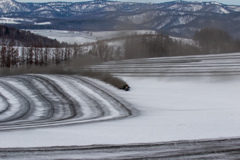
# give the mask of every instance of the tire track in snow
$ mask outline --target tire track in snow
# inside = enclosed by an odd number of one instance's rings
[[[59,119],[57,120],[60,121],[70,119],[71,119],[77,116],[78,113],[77,112],[75,107],[79,107],[78,103],[75,101],[77,100],[71,99],[70,95],[69,95],[62,89],[60,85],[56,84],[57,83],[52,80],[48,78],[48,79],[43,77],[37,76],[37,77],[42,79],[43,80],[48,83],[48,86],[51,86],[59,96],[60,98],[58,99],[64,99],[65,102],[68,106],[69,107],[65,109],[68,109],[70,111],[69,115],[67,117]]]
[[[25,76],[26,77],[22,76],[24,77],[19,76],[18,79],[21,82],[30,90],[31,90],[33,94],[38,96],[39,101],[43,102],[44,108],[48,108],[47,114],[43,114],[45,115],[39,120],[52,118],[51,117],[52,114],[53,116],[53,103],[51,103],[48,99],[48,98],[41,94],[41,90],[40,92],[39,88],[35,87],[35,86],[31,79],[30,79]]]
[[[83,78],[82,79],[83,81],[89,85],[89,87],[92,87],[95,91],[98,90],[103,93],[108,97],[111,97],[113,101],[115,101],[119,104],[120,104],[122,109],[124,109],[126,113],[125,112],[126,117],[129,116],[133,116],[136,111],[134,108],[131,109],[125,105],[119,100],[113,96],[113,95],[106,92],[102,89],[96,85],[90,82]]]
[[[84,103],[89,106],[88,109],[91,109],[92,112],[95,112],[96,116],[92,115],[92,119],[102,117],[107,115],[107,111],[108,109],[103,106],[101,108],[101,103],[98,101],[100,100],[94,97],[93,99],[91,92],[90,94],[86,94],[87,91],[83,88],[85,87],[77,88],[74,86],[82,86],[83,84],[80,78],[78,79],[77,80],[72,77],[66,76],[61,76],[61,78],[63,78],[67,84],[65,84],[69,87],[72,86],[70,87],[74,88],[74,92],[79,94],[75,94],[76,97],[77,95],[76,99],[78,99],[79,95],[84,98],[84,102],[82,101],[78,103]],[[92,104],[93,105],[89,105],[90,102],[90,104]],[[81,106],[84,106],[84,104],[83,105]]]
[[[135,115],[132,110],[127,107],[125,102],[120,100],[117,96],[112,96],[106,89],[102,89],[89,79],[78,76],[48,75],[24,75],[20,76],[15,76],[4,78],[0,78],[0,87],[5,88],[11,95],[15,97],[15,101],[21,102],[19,105],[12,103],[10,98],[5,100],[8,106],[6,112],[0,112],[0,117],[4,117],[7,111],[13,116],[1,120],[0,131],[14,130],[19,129],[26,129],[44,127],[51,127],[65,125],[81,124],[104,121],[124,118]],[[19,112],[14,112],[9,108],[17,108]],[[0,94],[4,95],[4,90]]]
[[[43,96],[51,103],[53,107],[51,109],[51,116],[49,116],[49,119],[53,119],[53,121],[58,121],[63,120],[68,118],[65,117],[70,115],[66,113],[68,110],[68,106],[69,104],[71,105],[72,103],[68,103],[68,100],[64,95],[58,88],[58,86],[56,86],[54,82],[40,76],[34,75],[36,76],[31,75],[27,75],[28,79],[36,80],[35,81],[35,82],[39,91],[40,91],[42,96]],[[62,113],[63,113],[65,111],[65,115],[59,114]]]
[[[7,103],[7,98],[3,95],[0,93],[0,105],[1,103],[0,110],[0,114],[2,114],[8,110],[9,110],[10,106],[8,102]]]
[[[158,143],[141,143],[137,144],[115,145],[102,145],[80,146],[69,146],[47,147],[21,148],[10,148],[0,149],[0,158],[8,158],[13,160],[32,159],[44,160],[61,159],[112,159],[117,160],[136,159],[147,159],[145,160],[153,159],[160,160],[158,159],[170,160],[174,159],[178,160],[187,159],[200,159],[198,160],[207,159],[239,159],[240,151],[240,138],[233,138],[231,139],[200,140],[177,141]]]
[[[0,114],[1,116],[0,122],[1,126],[4,125],[3,122],[12,122],[20,119],[22,120],[26,119],[29,114],[31,111],[30,103],[28,100],[26,95],[17,89],[16,89],[6,82],[0,81],[0,86],[3,90],[4,89],[9,92],[7,100],[8,106],[9,106],[5,112]],[[2,119],[2,117],[6,115],[6,112],[11,110],[16,108],[18,109],[15,113],[11,115],[11,112],[10,115],[6,117],[8,118]],[[19,100],[16,102],[9,102],[12,100],[8,98],[13,98],[13,97]],[[12,103],[19,103],[19,107],[18,105],[13,106],[15,105]],[[3,93],[1,93],[1,94],[5,94]],[[9,114],[8,112],[7,114]],[[5,93],[6,94],[6,91]]]

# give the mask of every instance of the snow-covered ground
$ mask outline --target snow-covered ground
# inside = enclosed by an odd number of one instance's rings
[[[9,18],[2,16],[0,18],[0,23],[3,24],[21,24],[23,22],[32,22],[35,20],[29,19],[23,18],[25,19],[21,18]]]
[[[151,143],[180,140],[209,139],[227,138],[240,137],[240,110],[239,106],[240,102],[239,95],[240,85],[239,62],[238,64],[240,54],[224,54],[222,55],[199,56],[160,58],[133,60],[114,62],[108,63],[102,66],[101,70],[111,69],[113,64],[117,66],[125,68],[125,72],[116,74],[128,82],[131,87],[131,92],[126,92],[114,88],[107,84],[94,80],[94,82],[109,94],[116,95],[130,103],[128,107],[134,107],[140,112],[137,116],[94,123],[67,125],[63,125],[56,127],[41,128],[22,130],[0,131],[0,148],[15,147],[63,146],[67,146],[78,145],[76,146],[99,144],[119,144],[142,143]],[[73,94],[74,88],[71,87],[65,92]],[[141,74],[134,74],[134,69],[137,70],[141,68]],[[60,78],[58,78],[58,83],[62,83],[67,84]],[[152,71],[159,74],[145,74]],[[2,105],[0,111],[7,105]],[[165,66],[165,72],[161,71]],[[181,75],[177,74],[176,69]],[[77,97],[77,91],[75,96]]]
[[[180,41],[185,44],[196,45],[195,41],[191,39],[185,38],[174,37],[170,36],[170,38],[174,39],[172,40]]]
[[[98,40],[108,39],[120,37],[129,35],[137,33],[137,34],[154,33],[155,33],[155,31],[147,30],[135,30],[117,31],[102,31],[98,32],[82,31],[72,31],[54,30],[29,30],[33,33],[41,35],[52,39],[56,39],[61,42],[66,42],[71,44],[78,43],[76,44],[81,44],[95,42]]]

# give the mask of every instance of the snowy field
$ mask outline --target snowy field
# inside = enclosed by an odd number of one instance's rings
[[[240,101],[239,97],[240,83],[240,53],[228,54],[174,57],[139,59],[110,62],[91,67],[96,70],[109,72],[125,80],[131,87],[131,92],[124,92],[100,81],[77,76],[49,75],[25,75],[0,78],[0,159],[44,159],[79,159],[102,159],[106,158],[115,159],[150,157],[154,154],[156,157],[174,155],[195,155],[216,153],[239,151],[240,135]],[[129,31],[120,32],[75,32],[51,30],[34,30],[35,33],[69,43],[83,43],[94,42],[100,39],[112,38],[127,34],[133,34]],[[184,43],[193,43],[188,40],[184,40]],[[224,147],[219,152],[218,146]],[[144,34],[148,31],[138,31]]]
[[[0,78],[0,97],[1,105],[0,112],[1,116],[0,137],[0,148],[17,147],[63,146],[78,146],[98,144],[112,144],[119,145],[162,142],[182,140],[216,139],[223,138],[235,138],[240,137],[240,110],[239,106],[240,102],[239,96],[240,84],[239,70],[240,71],[239,60],[240,54],[221,54],[223,55],[199,56],[143,59],[114,62],[110,62],[96,67],[102,70],[107,70],[114,73],[115,69],[112,65],[116,67],[120,67],[115,74],[127,81],[131,87],[131,92],[125,92],[103,83],[96,80],[85,80],[81,78],[60,76],[36,75],[9,77]],[[29,102],[32,107],[29,112],[26,108],[27,114],[21,113],[19,109]],[[77,115],[73,116],[71,105],[76,107]],[[51,106],[53,107],[55,112],[51,111]],[[34,76],[30,79],[28,76]]]
[[[66,42],[72,44],[76,43],[79,44],[90,43],[95,42],[98,40],[110,39],[120,37],[129,35],[137,33],[137,34],[154,33],[155,33],[155,31],[147,30],[138,30],[114,31],[102,31],[98,32],[82,31],[73,31],[55,30],[29,30],[33,33],[47,37],[52,39],[56,39],[61,42]]]

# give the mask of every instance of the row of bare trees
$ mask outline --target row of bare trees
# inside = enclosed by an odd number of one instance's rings
[[[109,61],[123,59],[143,58],[154,57],[161,57],[173,55],[174,50],[173,47],[178,48],[179,54],[185,53],[186,49],[183,48],[188,48],[188,46],[182,44],[171,40],[168,36],[160,35],[162,34],[158,34],[152,35],[154,34],[136,35],[137,34],[125,37],[121,37],[123,38],[116,41],[119,43],[123,42],[123,44],[113,45],[114,44],[109,45],[108,41],[99,41],[91,45],[92,46],[88,53],[88,55],[89,55],[104,62]]]
[[[123,57],[122,53],[121,48],[120,46],[117,47],[113,45],[109,45],[107,42],[103,41],[97,41],[97,42],[93,44],[91,49],[89,50],[88,54],[94,58],[104,62],[115,60],[121,59]]]
[[[147,58],[152,57],[156,57],[177,56],[188,55],[201,54],[201,52],[200,48],[195,45],[187,44],[188,43],[183,43],[180,41],[174,40],[167,36],[160,34],[150,34],[138,35],[134,34],[126,37],[121,38],[123,39],[118,39],[118,44],[120,40],[125,42],[124,43],[117,46],[115,45],[109,45],[108,41],[99,41],[91,45],[93,47],[89,50],[88,55],[89,55],[104,62],[109,61],[123,59]]]
[[[125,50],[124,57],[125,59],[138,58],[156,57],[160,57],[167,56],[169,48],[170,40],[171,39],[167,36],[162,35],[158,34],[154,35],[151,34],[147,35],[134,35],[128,36],[125,42],[124,47],[124,52]]]
[[[148,34],[146,35],[136,35],[128,36],[124,44],[124,59],[143,58],[156,57],[177,56],[188,55],[199,54],[201,53],[199,48],[195,45],[184,43],[178,40],[174,40],[168,36],[163,35],[159,34],[151,35],[153,34]]]
[[[240,40],[237,40],[232,37],[229,33],[223,30],[214,28],[205,28],[195,32],[194,39],[197,43],[197,46],[200,48],[201,52],[206,54],[207,53],[213,54],[220,53],[239,52],[240,50]]]
[[[86,46],[82,46],[77,44],[71,45],[58,45],[54,47],[49,47],[48,45],[44,45],[40,43],[36,43],[33,45],[22,47],[13,46],[16,44],[16,40],[2,39],[2,46],[0,52],[0,68],[12,68],[20,66],[44,66],[50,63],[57,64],[65,63],[73,59],[77,59],[76,63],[80,62],[85,64],[85,60],[81,61],[79,59],[84,59],[83,54],[88,55],[87,59],[92,62],[96,62],[95,60],[102,62],[123,59],[158,57],[174,56],[191,55],[234,52],[240,51],[240,40],[234,40],[227,32],[217,29],[213,29],[205,28],[195,33],[194,38],[196,44],[189,44],[174,40],[166,36],[159,34],[133,35],[125,37],[117,41],[124,41],[124,45],[109,45],[108,41],[100,41]],[[8,30],[3,32],[7,34]]]
[[[7,46],[4,42],[2,45],[0,53],[1,54],[0,61],[0,67],[2,68],[6,67],[9,68],[17,66],[19,61],[19,54],[18,50],[14,48],[13,43],[13,41],[9,42]]]
[[[141,58],[155,57],[178,56],[190,55],[209,54],[225,53],[240,52],[240,40],[234,38],[228,33],[220,29],[212,28],[204,28],[196,32],[193,38],[195,42],[190,44],[182,42],[181,40],[175,40],[164,35],[158,34],[152,35],[154,34],[140,35],[133,35],[126,37],[125,43],[123,49],[124,47],[124,59]]]
[[[14,41],[12,40],[10,41],[2,41],[2,46],[0,52],[0,67],[3,68],[14,68],[19,66],[23,66],[28,67],[33,65],[38,66],[46,66],[46,65],[51,63],[55,64],[59,64],[63,62],[68,62],[71,58],[73,54],[73,50],[71,48],[67,47],[64,48],[60,47],[51,48],[47,46],[43,47],[42,45],[38,45],[36,44],[33,46],[28,47],[24,47],[14,46]]]
[[[52,39],[31,33],[30,31],[20,30],[16,28],[3,25],[0,25],[0,68],[13,68],[21,66],[28,67],[33,65],[38,66],[45,66],[51,63],[58,64],[69,61],[73,54],[73,49],[69,44],[65,43],[59,43],[56,39]]]

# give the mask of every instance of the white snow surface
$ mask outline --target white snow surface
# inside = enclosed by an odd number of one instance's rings
[[[44,22],[40,23],[34,22],[34,25],[50,25],[52,23],[50,22]]]
[[[174,37],[170,36],[171,39],[178,41],[180,41],[185,44],[196,45],[195,41],[191,39],[185,38]]]
[[[83,31],[74,31],[56,30],[29,30],[33,33],[41,35],[52,39],[56,39],[61,42],[66,42],[72,44],[76,43],[79,44],[90,43],[98,41],[96,40],[101,40],[115,38],[130,35],[137,33],[137,34],[154,33],[155,33],[155,31],[149,30],[133,30],[115,31],[101,31],[97,32]]]
[[[189,23],[190,22],[196,18],[197,17],[189,16],[181,16],[183,17],[179,17],[173,24],[173,26],[175,26]]]
[[[186,6],[182,5],[184,6],[179,6],[179,4],[174,4],[176,5],[173,5],[169,7],[168,8],[172,10],[176,10],[181,11],[181,10],[188,11],[194,11],[195,12],[200,10],[204,7],[203,6],[198,4],[194,4],[184,5]]]
[[[140,115],[130,118],[108,121],[86,124],[46,128],[9,131],[0,132],[0,148],[15,147],[61,146],[104,144],[119,144],[142,143],[159,142],[181,140],[208,139],[240,137],[240,110],[239,106],[240,102],[239,95],[240,86],[239,75],[233,77],[225,76],[201,76],[197,77],[185,76],[166,77],[142,76],[138,76],[128,76],[122,77],[131,87],[131,92],[126,92],[116,89],[109,85],[96,80],[93,80],[107,90],[112,92],[125,99],[140,111]],[[194,62],[200,67],[210,63],[216,64],[223,63],[227,63],[231,64],[231,56],[240,56],[240,54],[230,54],[230,59],[224,61],[225,57],[218,61],[207,59],[215,56],[206,56],[204,61],[198,62]],[[236,59],[232,59],[234,65]],[[234,66],[237,68],[240,66]]]
[[[4,16],[0,17],[0,23],[3,24],[19,24],[23,22],[33,22],[33,20],[28,19],[24,18],[26,19],[20,18],[11,18],[3,17]]]
[[[228,9],[232,10],[236,12],[240,12],[240,6],[228,6]]]

